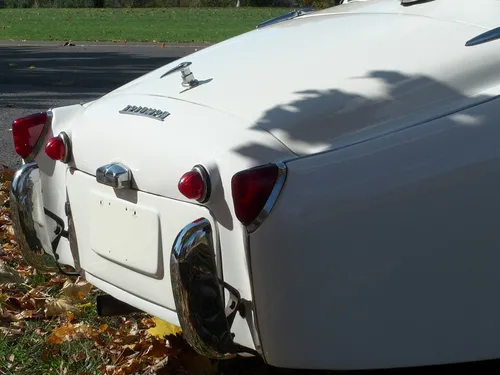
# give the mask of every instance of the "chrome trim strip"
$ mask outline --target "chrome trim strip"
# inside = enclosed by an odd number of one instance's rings
[[[31,153],[24,159],[23,159],[25,163],[29,163],[33,161],[40,151],[45,140],[45,138],[51,126],[53,119],[53,113],[51,110],[47,110],[49,111],[46,111],[47,115],[47,119],[43,129],[40,135],[40,136],[34,146]]]
[[[67,133],[66,132],[62,132],[57,136],[62,139],[65,149],[65,158],[60,161],[66,164],[71,160],[72,153],[71,142],[71,141]]]
[[[202,165],[198,164],[193,167],[192,170],[198,172],[202,178],[204,184],[206,189],[205,188],[205,193],[203,197],[197,202],[201,203],[205,203],[209,200],[211,193],[211,188],[209,175],[207,171]]]
[[[41,182],[38,164],[33,162],[22,166],[15,174],[12,183],[10,194],[10,202],[13,227],[18,245],[24,259],[32,266],[40,271],[55,272],[59,271],[56,261],[52,253],[52,246],[45,219]]]
[[[211,223],[205,218],[201,218],[183,228],[177,237],[172,248],[170,259],[170,270],[172,287],[176,309],[184,337],[193,349],[202,355],[218,359],[226,359],[234,357],[238,351],[238,347],[233,341],[228,320],[225,314],[221,284],[217,275],[217,269]]]
[[[465,46],[469,47],[470,46],[474,46],[482,44],[488,42],[493,41],[500,38],[500,27],[497,27],[497,28],[490,30],[475,37],[466,42]]]
[[[126,189],[132,187],[132,173],[130,169],[124,165],[120,163],[112,163],[99,167],[96,171],[96,181],[101,184],[113,187],[115,189]]]
[[[247,226],[247,231],[250,233],[254,232],[270,214],[278,199],[282,189],[285,183],[287,175],[287,169],[286,164],[280,162],[276,162],[275,165],[279,168],[279,172],[277,180],[269,197],[266,203],[261,211],[255,220]]]
[[[300,9],[296,9],[292,11],[287,13],[268,20],[258,24],[256,28],[259,29],[278,23],[293,19],[301,16],[305,14],[313,12],[315,10],[312,8],[302,8]]]

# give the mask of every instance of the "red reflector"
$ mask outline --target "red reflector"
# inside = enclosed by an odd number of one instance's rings
[[[239,221],[246,226],[252,223],[259,215],[268,201],[279,176],[280,169],[275,163],[263,166],[254,168],[236,173],[232,179],[232,191],[235,213]]]
[[[54,160],[64,160],[66,156],[66,148],[64,142],[62,138],[58,136],[59,137],[54,137],[50,139],[47,143],[45,147],[45,152],[50,159]]]
[[[193,170],[184,174],[179,181],[178,186],[179,191],[186,197],[189,199],[197,200],[201,200],[205,197],[206,193],[206,186],[202,176],[197,170]]]
[[[34,148],[42,133],[47,122],[48,117],[46,111],[41,113],[35,114],[15,120],[12,124],[12,132],[15,150],[17,154],[26,159],[34,150]]]

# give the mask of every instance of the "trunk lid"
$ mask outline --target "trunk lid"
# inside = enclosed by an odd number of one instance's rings
[[[415,124],[482,100],[479,93],[499,83],[500,77],[496,72],[500,51],[493,42],[471,48],[465,47],[466,41],[485,31],[482,25],[490,25],[500,10],[500,3],[484,0],[481,14],[477,3],[463,0],[431,2],[408,7],[401,6],[398,0],[374,0],[369,2],[352,3],[307,15],[250,32],[205,49],[162,67],[116,90],[100,100],[106,100],[125,94],[166,96],[236,115],[242,122],[229,125],[266,130],[282,142],[296,154],[305,155],[338,147]],[[182,86],[180,71],[160,78],[181,62],[192,62],[190,68],[197,80],[212,80],[186,92]],[[476,20],[478,25],[467,24]]]

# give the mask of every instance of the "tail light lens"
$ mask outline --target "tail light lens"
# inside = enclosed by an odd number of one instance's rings
[[[187,198],[193,200],[200,202],[205,202],[208,200],[210,191],[209,178],[208,174],[205,169],[201,166],[195,166],[192,170],[184,174],[179,181],[178,186],[179,191]]]
[[[28,158],[31,154],[36,155],[40,147],[43,140],[42,136],[46,127],[49,116],[48,116],[47,112],[43,112],[35,114],[15,120],[12,124],[12,130],[14,145],[16,153],[24,159]]]
[[[51,138],[47,143],[45,147],[45,152],[48,157],[53,160],[60,161],[67,163],[69,162],[71,155],[71,145],[69,137],[65,132],[61,132],[58,136]]]
[[[65,158],[66,154],[66,147],[65,147],[63,139],[60,137],[52,137],[47,143],[45,147],[45,152],[50,159],[55,160],[62,160]]]
[[[281,164],[270,164],[242,171],[235,174],[232,179],[232,194],[236,217],[243,225],[247,226],[249,231],[255,230],[260,224],[265,217],[269,214],[275,203],[284,184],[286,176],[286,165]]]

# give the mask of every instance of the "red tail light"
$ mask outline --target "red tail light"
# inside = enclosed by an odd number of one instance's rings
[[[45,152],[50,159],[55,160],[62,160],[64,159],[66,155],[66,151],[65,147],[64,142],[61,137],[53,137],[48,141],[46,146],[45,147]]]
[[[232,193],[235,212],[236,216],[240,222],[246,226],[252,225],[249,229],[251,231],[256,229],[262,219],[269,214],[277,199],[285,181],[286,173],[286,165],[281,164],[270,164],[242,171],[235,174],[232,179]]]
[[[209,185],[208,174],[204,168],[200,166],[196,166],[190,171],[184,174],[179,181],[178,186],[179,191],[188,199],[196,200],[200,202],[205,202],[209,197],[210,188]]]
[[[18,155],[25,159],[32,154],[36,154],[39,150],[40,144],[43,141],[42,136],[48,120],[48,115],[46,111],[15,120],[12,124],[12,131],[15,150]]]
[[[69,162],[70,154],[70,140],[68,136],[65,132],[61,132],[58,136],[51,138],[47,143],[45,147],[45,152],[48,157],[53,160],[61,161],[65,163]]]

